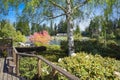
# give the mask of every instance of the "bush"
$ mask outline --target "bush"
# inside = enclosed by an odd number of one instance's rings
[[[77,39],[74,41],[75,47],[75,52],[85,51],[89,53],[91,52],[95,53],[93,52],[97,49],[95,48],[98,48],[98,46],[102,45],[97,43],[99,42],[93,39],[91,40],[85,40],[87,41],[82,40],[84,41],[78,40]],[[61,49],[64,49],[62,50],[67,51],[68,50],[67,47],[68,49],[67,41],[61,41]]]
[[[34,77],[37,73],[37,59],[36,58],[24,57],[20,59],[20,72],[21,76],[22,76],[28,80],[32,80],[33,77],[34,79]]]
[[[22,76],[29,80],[41,80],[41,79],[35,79],[37,72],[37,59],[35,58],[26,57],[22,57],[20,60],[20,70],[21,76]],[[42,52],[37,53],[40,55],[41,55],[48,60],[56,63],[56,61],[57,63],[59,58],[64,58],[62,57],[66,56],[63,52],[62,50],[61,52],[60,46],[56,45],[46,45],[47,50]],[[43,62],[42,61],[42,80],[47,80],[50,79],[51,80],[49,77],[50,73],[52,69],[47,65]]]
[[[21,76],[28,80],[41,80],[42,77],[42,80],[47,80],[45,78],[47,77],[48,80],[49,74],[50,73],[52,69],[45,63],[42,62],[41,71],[42,69],[42,74],[41,78],[38,78],[38,70],[37,72],[38,68],[37,63],[37,58],[23,57],[20,59],[20,72]]]
[[[58,64],[60,66],[64,69],[65,69],[69,72],[78,77],[82,80],[108,80],[119,79],[113,74],[114,72],[115,71],[119,72],[119,69],[120,61],[118,61],[114,59],[108,58],[104,58],[99,55],[96,55],[94,56],[90,54],[88,55],[87,53],[81,52],[82,53],[78,53],[77,56],[73,57],[66,57],[61,60]],[[61,78],[64,80],[65,80],[65,78],[63,79],[63,76],[61,77],[60,78],[61,75],[59,74],[60,76],[58,77],[60,77],[59,80]]]
[[[119,50],[120,46],[117,45],[115,41],[111,40],[107,41],[107,46],[108,47],[104,46],[104,40],[100,40],[100,41],[93,39],[89,39],[91,40],[85,40],[87,41],[82,40],[84,41],[76,40],[74,41],[75,45],[75,52],[78,52],[83,51],[89,53],[96,54],[96,53],[101,55],[105,57],[107,56],[115,58],[120,59],[120,52],[119,54],[120,50],[120,48]],[[61,41],[61,49],[65,51],[65,52],[69,52],[68,51],[67,41]]]
[[[43,30],[45,31],[37,32],[34,33],[34,34],[30,36],[30,41],[34,43],[38,46],[44,44],[42,45],[47,44],[48,44],[51,39],[51,38],[47,31]]]
[[[23,35],[22,34],[20,31],[17,31],[15,35],[14,33],[15,36],[13,38],[15,42],[25,42],[26,41],[26,37]]]
[[[114,39],[115,37],[114,33],[112,32],[113,33],[107,34],[107,39]]]
[[[31,53],[35,51],[35,52],[39,52],[46,51],[46,47],[45,46],[42,46],[38,47],[16,47],[16,50],[19,52],[26,52],[30,53],[31,51]]]
[[[117,43],[113,40],[108,40],[107,43],[107,45],[117,45]]]
[[[47,59],[53,62],[57,62],[59,58],[62,58],[67,55],[61,50],[61,49],[59,45],[46,45],[47,50],[42,52],[39,52],[38,54],[43,56]]]
[[[58,45],[46,45],[48,51],[49,50],[57,51],[61,50],[60,46]]]

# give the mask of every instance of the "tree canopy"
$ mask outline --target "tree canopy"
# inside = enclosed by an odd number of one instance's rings
[[[0,37],[3,38],[12,38],[14,42],[25,42],[26,39],[25,36],[22,35],[20,31],[16,31],[12,24],[9,23],[11,22],[4,20],[3,19],[0,23]]]
[[[29,20],[33,22],[37,22],[39,23],[43,20],[53,19],[61,16],[64,16],[67,22],[67,26],[68,40],[68,45],[69,55],[72,55],[74,52],[74,46],[73,29],[73,20],[77,18],[85,18],[90,17],[92,11],[95,12],[94,10],[98,9],[97,8],[102,10],[103,11],[102,13],[105,17],[107,20],[108,18],[113,11],[113,9],[116,5],[119,13],[119,11],[120,3],[119,5],[120,0],[28,0],[30,1],[22,0],[8,0],[6,1],[2,0],[4,4],[5,7],[9,7],[10,4],[15,5],[13,6],[17,6],[21,3],[24,3],[25,7],[23,11],[25,17],[29,19]],[[81,15],[83,17],[78,17]],[[9,5],[7,5],[8,3]]]

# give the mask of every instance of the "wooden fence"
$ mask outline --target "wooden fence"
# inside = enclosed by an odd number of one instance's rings
[[[8,55],[5,53],[9,53],[8,57],[9,56],[12,56],[12,52],[13,48],[12,50],[13,42],[14,41],[10,38],[2,38],[4,39],[0,39],[0,56],[4,56],[4,57]]]
[[[62,69],[61,67],[57,66],[51,62],[47,60],[46,59],[39,55],[29,54],[25,53],[21,53],[17,52],[17,51],[14,47],[13,49],[13,53],[14,61],[16,65],[16,69],[15,67],[17,76],[19,76],[20,75],[19,70],[19,66],[20,60],[19,62],[20,56],[32,57],[36,57],[38,60],[37,64],[38,70],[37,69],[38,73],[38,77],[41,77],[42,70],[41,66],[41,62],[44,62],[52,68],[52,74],[51,74],[53,78],[55,75],[55,73],[56,71],[62,74],[68,78],[70,80],[81,80],[79,78]]]

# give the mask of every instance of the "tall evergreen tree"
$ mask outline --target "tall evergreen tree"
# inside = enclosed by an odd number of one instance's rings
[[[80,28],[77,24],[75,31],[73,32],[76,34],[80,34]]]
[[[67,33],[67,23],[64,21],[62,19],[58,25],[58,33]]]
[[[16,25],[16,30],[19,31],[24,35],[29,36],[30,35],[30,31],[29,22],[25,21],[27,22],[19,21],[18,21]]]
[[[58,32],[56,22],[54,25],[54,35],[58,34],[56,33]]]
[[[50,35],[54,35],[53,25],[53,21],[51,19],[50,26],[50,32],[49,30],[50,34]]]

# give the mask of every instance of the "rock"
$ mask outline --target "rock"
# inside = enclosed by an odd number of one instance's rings
[[[74,53],[72,53],[71,56],[76,56],[76,54]]]

